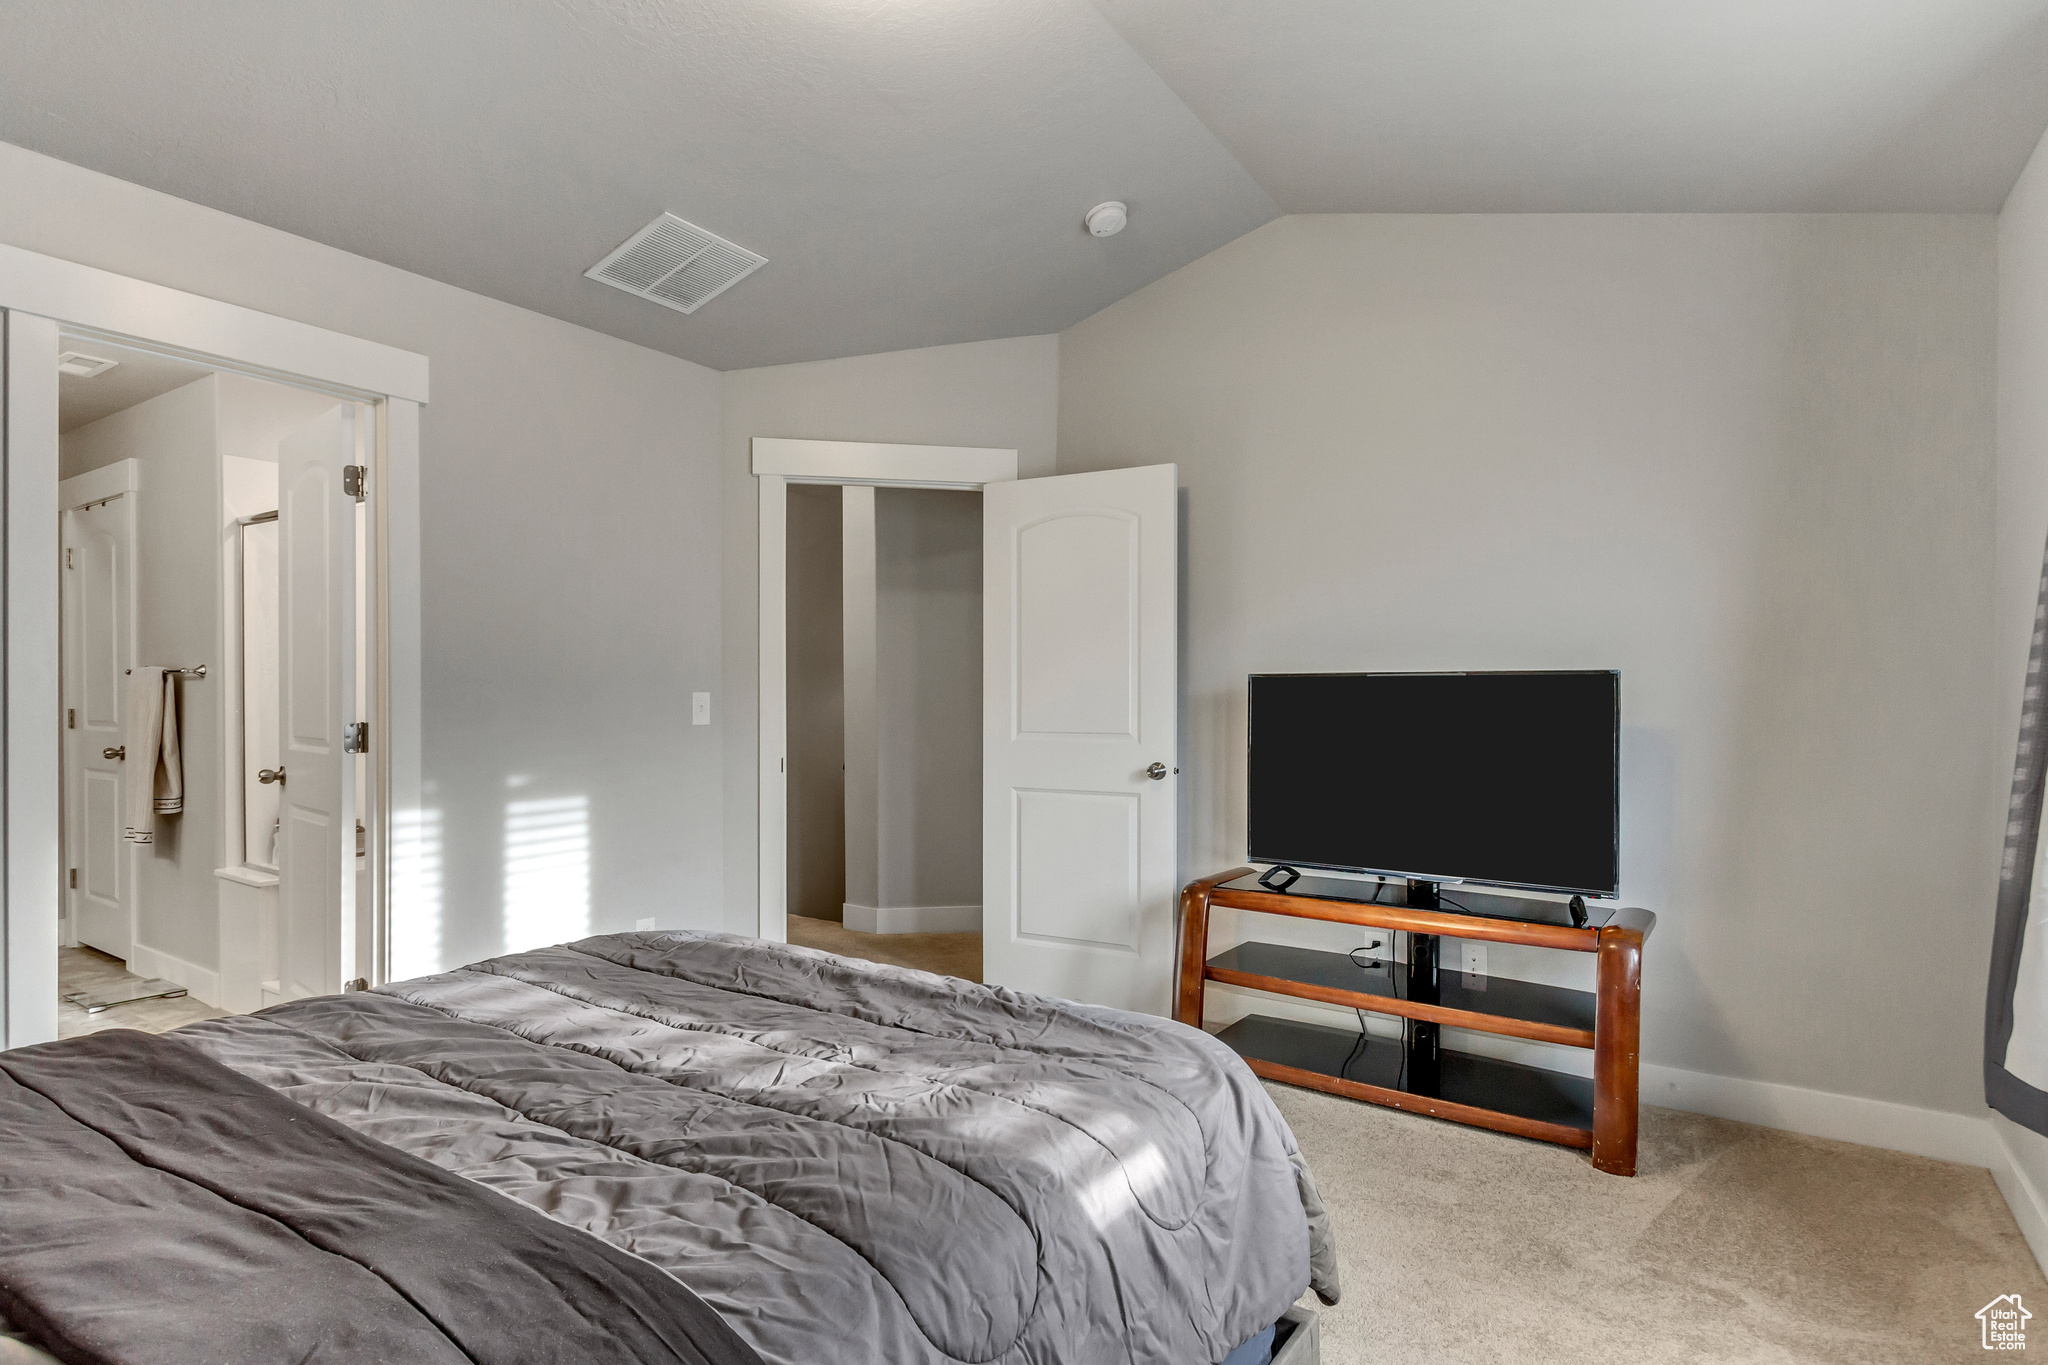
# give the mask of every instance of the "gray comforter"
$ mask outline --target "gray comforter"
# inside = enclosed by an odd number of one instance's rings
[[[723,935],[640,933],[593,938],[353,995],[306,1000],[180,1030],[178,1035],[229,1066],[365,1134],[524,1201],[664,1268],[716,1309],[770,1365],[1182,1365],[1217,1360],[1272,1321],[1310,1285],[1329,1303],[1338,1292],[1327,1220],[1291,1134],[1247,1067],[1205,1033],[1170,1022]]]
[[[565,1361],[679,1365],[764,1365],[720,1314],[657,1267],[521,1204],[317,1114],[205,1056],[176,1037],[113,1030],[0,1054],[0,1311],[70,1365],[248,1365],[385,1362],[413,1365],[539,1365]],[[0,1362],[27,1353],[0,1340]]]

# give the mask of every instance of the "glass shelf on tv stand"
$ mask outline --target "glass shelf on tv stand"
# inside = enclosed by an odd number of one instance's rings
[[[1570,927],[1572,922],[1567,902],[1502,891],[1482,891],[1451,882],[1440,890],[1437,904],[1424,907],[1440,913]],[[1255,874],[1220,884],[1218,890],[1242,891],[1397,908],[1410,908],[1408,882],[1391,876],[1383,882],[1304,874],[1284,892],[1274,893],[1259,884]],[[1617,907],[1589,904],[1586,928],[1598,929],[1611,921]]]

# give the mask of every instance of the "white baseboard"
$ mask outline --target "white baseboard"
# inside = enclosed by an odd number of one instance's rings
[[[215,970],[200,967],[136,941],[131,947],[127,968],[136,975],[165,979],[185,987],[190,996],[214,1008],[221,1008],[221,986],[219,973]]]
[[[1990,1171],[2038,1262],[2048,1269],[2048,1202],[2044,1202],[2041,1191],[2027,1171],[2025,1164],[2000,1129],[2005,1120],[1995,1117],[1985,1121],[1994,1160],[1989,1163]]]
[[[2048,1270],[2048,1203],[1990,1116],[1925,1109],[1899,1103],[1649,1065],[1641,1067],[1640,1102],[1785,1130],[1987,1168],[2010,1209],[2037,1262]]]
[[[979,932],[982,927],[982,907],[978,905],[875,907],[843,903],[843,921],[846,928],[860,932],[886,934]]]
[[[1992,1164],[1991,1135],[1985,1116],[1932,1110],[1893,1102],[1646,1064],[1640,1068],[1640,1103],[1742,1121],[1791,1132],[1846,1141],[1988,1168]]]

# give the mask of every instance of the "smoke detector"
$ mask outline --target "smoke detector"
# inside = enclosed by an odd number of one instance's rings
[[[60,374],[73,377],[88,378],[96,376],[118,365],[118,360],[96,357],[73,351],[66,351],[59,355],[57,368]]]
[[[664,213],[584,274],[588,277],[687,315],[765,264],[766,258],[719,237],[672,214]]]
[[[1109,201],[1094,206],[1084,216],[1084,223],[1091,234],[1099,238],[1112,236],[1123,230],[1128,221],[1128,210],[1126,205],[1119,201]]]

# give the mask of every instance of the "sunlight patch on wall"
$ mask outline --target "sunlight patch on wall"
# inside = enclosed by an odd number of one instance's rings
[[[589,821],[587,796],[509,802],[506,807],[504,861],[504,950],[521,951],[584,937],[590,933]]]
[[[392,901],[390,920],[390,975],[397,981],[442,970],[442,844],[441,813],[437,808],[393,812],[391,855]]]

